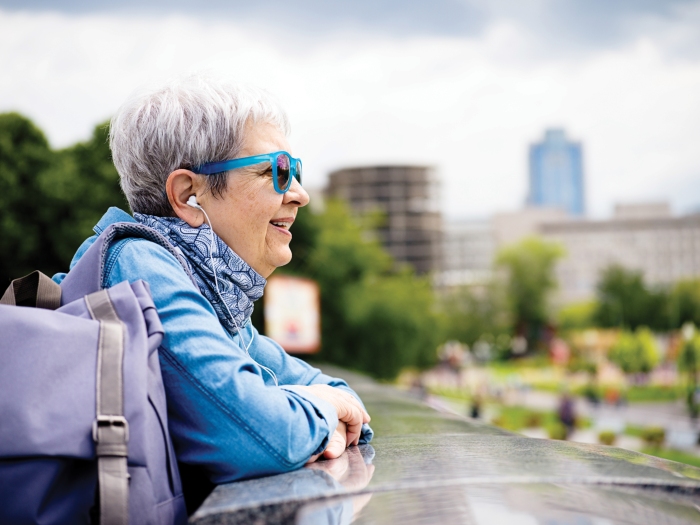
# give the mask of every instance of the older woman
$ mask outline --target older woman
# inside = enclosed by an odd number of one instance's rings
[[[290,155],[289,126],[285,113],[269,95],[259,89],[197,77],[189,77],[134,95],[119,109],[111,124],[110,142],[113,158],[134,217],[112,207],[93,229],[97,235],[113,222],[137,221],[159,231],[184,255],[196,285],[175,257],[158,245],[143,239],[122,239],[110,249],[104,271],[107,285],[142,279],[149,283],[165,332],[160,358],[169,408],[169,426],[179,461],[186,469],[194,467],[216,483],[296,469],[324,454],[329,458],[340,456],[346,447],[372,439],[369,418],[357,396],[344,381],[327,376],[285,352],[278,344],[257,332],[250,322],[254,302],[262,296],[267,276],[290,261],[290,229],[299,209],[310,201],[300,183],[301,162]],[[71,264],[72,268],[95,239],[95,235],[82,244]]]

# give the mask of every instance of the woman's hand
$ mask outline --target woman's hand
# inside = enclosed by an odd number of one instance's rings
[[[321,453],[313,456],[307,461],[306,465],[314,463],[322,456],[327,459],[334,459],[340,457],[346,449],[350,445],[347,441],[347,428],[345,423],[339,422],[338,426],[331,437],[325,450]]]
[[[338,427],[332,436],[326,451],[330,448],[332,443],[338,442],[340,438],[338,434],[342,435],[344,442],[343,447],[337,455],[331,457],[338,457],[347,446],[356,445],[359,441],[362,424],[369,422],[371,418],[356,398],[350,394],[342,390],[326,385],[312,385],[298,387],[332,404],[336,410],[339,422]],[[331,453],[335,452],[337,446],[334,446]]]
[[[347,431],[346,424],[340,421],[337,427],[330,439],[327,447],[322,454],[326,459],[335,459],[342,455],[346,448],[351,445],[347,441]]]

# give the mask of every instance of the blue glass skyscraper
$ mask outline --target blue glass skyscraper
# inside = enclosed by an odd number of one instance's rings
[[[544,141],[530,145],[529,164],[530,186],[527,202],[532,206],[542,206],[563,208],[572,215],[580,216],[584,214],[584,195],[581,144],[568,141],[563,129],[548,129],[545,133]]]

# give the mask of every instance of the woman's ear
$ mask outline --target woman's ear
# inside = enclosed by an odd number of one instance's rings
[[[200,210],[187,203],[191,196],[196,195],[201,186],[199,176],[191,171],[184,169],[179,169],[170,173],[166,182],[166,191],[169,202],[175,214],[192,227],[198,227],[202,225],[204,221],[204,213]]]

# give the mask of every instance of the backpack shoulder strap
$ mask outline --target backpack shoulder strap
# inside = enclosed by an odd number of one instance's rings
[[[27,306],[55,310],[60,306],[61,294],[61,288],[46,275],[38,271],[34,271],[29,275],[13,280],[5,292],[0,300],[0,304],[16,306]]]
[[[127,238],[140,238],[148,240],[157,244],[165,249],[177,259],[190,279],[198,289],[196,282],[182,253],[176,248],[162,235],[153,229],[141,224],[129,222],[120,222],[111,225],[103,231],[61,283],[63,292],[61,304],[66,304],[104,288],[104,269],[108,250],[117,241]]]
[[[86,296],[85,301],[91,317],[100,323],[100,332],[97,352],[96,401],[96,418],[93,424],[93,433],[97,462],[100,517],[100,525],[127,525],[128,521],[129,476],[128,471],[128,448],[129,430],[128,423],[124,416],[124,384],[123,373],[124,347],[124,327],[110,300],[107,290],[102,290]]]

